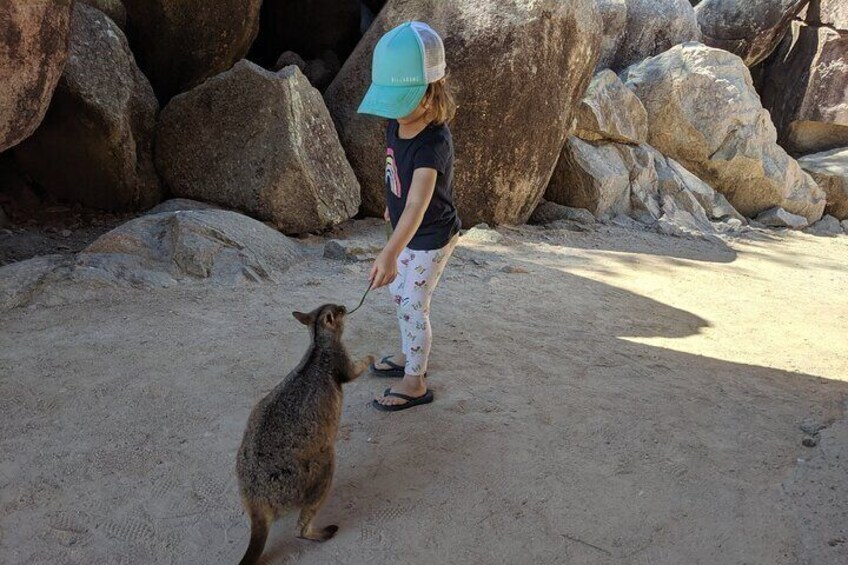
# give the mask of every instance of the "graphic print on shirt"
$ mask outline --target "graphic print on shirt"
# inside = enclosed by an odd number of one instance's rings
[[[389,146],[387,150],[385,174],[385,179],[389,186],[391,193],[400,199],[401,195],[401,186],[399,178],[393,149]]]

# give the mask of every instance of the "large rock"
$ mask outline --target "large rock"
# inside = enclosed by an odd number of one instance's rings
[[[602,36],[600,50],[600,56],[596,66],[598,70],[611,67],[614,62],[624,36],[627,25],[627,0],[596,0],[602,21]]]
[[[801,167],[810,174],[821,188],[825,191],[827,203],[825,213],[834,216],[839,219],[848,219],[848,148],[841,148],[825,152],[804,156],[798,160]]]
[[[197,210],[221,209],[217,206],[212,204],[189,199],[177,198],[173,198],[165,201],[145,212],[147,214],[156,214],[164,212],[171,212]]]
[[[647,112],[639,99],[611,70],[604,70],[594,76],[586,93],[578,107],[575,136],[588,141],[608,141],[635,144],[646,142],[648,133]]]
[[[285,233],[303,233],[322,229],[345,220],[356,214],[359,204],[359,185],[340,144],[331,119],[319,92],[312,87],[297,67],[290,66],[275,74],[247,61],[241,61],[228,71],[208,80],[189,92],[174,98],[162,112],[156,140],[156,160],[158,169],[174,194],[181,197],[216,203],[241,210],[263,220],[270,220]]]
[[[384,181],[382,164],[385,153],[385,121],[355,113],[370,82],[372,50],[382,33],[410,18],[427,21],[444,37],[449,71],[460,109],[452,126],[456,153],[455,185],[459,212],[466,226],[482,221],[493,223],[522,223],[528,218],[543,194],[572,121],[574,110],[590,81],[597,57],[601,26],[594,0],[477,2],[473,0],[442,1],[436,0],[389,0],[325,94],[347,154],[362,185],[364,211],[380,216],[384,209]]]
[[[74,257],[55,255],[35,258],[0,267],[0,309],[24,306],[32,303],[55,305],[102,297],[104,292],[117,288],[146,288],[169,287],[179,284],[210,283],[229,287],[266,282],[278,282],[289,268],[305,257],[296,243],[260,222],[234,212],[219,210],[193,210],[161,213],[141,216],[103,235]]]
[[[608,218],[616,215],[630,213],[630,170],[624,160],[618,146],[611,144],[593,144],[571,135],[567,140],[546,191],[545,198],[550,201],[567,206],[587,209],[598,218]],[[626,146],[623,151],[630,150]]]
[[[160,100],[166,101],[176,94],[186,91],[209,77],[228,69],[246,54],[258,31],[261,0],[124,0],[127,13],[127,34],[140,67],[149,78]]]
[[[104,13],[123,30],[126,30],[126,24],[127,16],[126,9],[122,1],[123,0],[77,0],[100,10]]]
[[[805,229],[804,231],[813,235],[830,237],[832,236],[843,235],[844,232],[839,220],[833,216],[829,215],[825,215],[822,219]]]
[[[627,0],[627,23],[616,54],[612,62],[611,68],[617,71],[623,69],[648,57],[659,54],[680,43],[700,40],[701,35],[694,9],[687,0]]]
[[[685,223],[694,231],[713,232],[710,222],[732,219],[741,223],[745,221],[726,199],[675,161],[666,157],[648,144],[635,146],[612,143],[592,143],[570,136],[545,195],[546,199],[567,206],[587,209],[599,219],[609,219],[621,215],[628,215],[650,226],[664,216],[674,223],[685,213]]]
[[[126,39],[117,25],[97,9],[81,3],[74,10],[68,61],[43,122],[34,135],[16,148],[15,155],[23,170],[45,190],[59,199],[107,210],[147,209],[161,199],[162,189],[153,165],[153,136],[158,105],[151,86],[136,65]]]
[[[817,25],[825,25],[841,31],[848,31],[848,4],[843,0],[811,0],[808,6],[802,14],[802,19],[810,24]]]
[[[52,0],[30,1],[4,0],[0,5],[0,86],[0,153],[25,139],[34,132],[46,113],[52,94],[67,60],[69,31],[73,0]]]
[[[761,89],[763,104],[770,112],[778,131],[780,143],[791,153],[811,153],[848,145],[848,64],[845,57],[848,52],[848,32],[825,25],[811,24],[795,21],[775,54],[765,65]]]
[[[231,211],[219,210],[191,210],[145,215],[124,224],[102,236],[77,255],[76,268],[99,271],[97,278],[114,281],[118,284],[149,286],[167,286],[176,281],[196,279],[211,279],[215,282],[230,284],[246,281],[253,282],[278,280],[278,276],[303,257],[296,243],[260,222]]]
[[[555,222],[566,221],[576,222],[585,225],[593,225],[596,221],[595,216],[587,210],[582,208],[575,208],[558,204],[554,202],[543,200],[535,210],[529,219],[529,223],[535,225],[547,225]]]
[[[361,6],[358,0],[264,0],[261,10],[260,31],[252,48],[251,56],[266,64],[272,63],[280,53],[290,49],[308,60],[322,57],[328,49],[344,58],[352,51],[360,37]]]
[[[717,193],[674,160],[663,156],[660,152],[646,144],[636,146],[611,143],[590,143],[570,136],[545,197],[550,200],[568,206],[586,208],[599,219],[606,220],[625,215],[672,235],[693,235],[714,233],[717,229],[712,223],[732,221],[739,226],[746,222],[723,196]]]
[[[803,216],[793,214],[779,207],[774,207],[763,211],[756,216],[755,221],[765,226],[770,227],[800,229],[807,227],[810,222]]]
[[[706,216],[710,219],[743,219],[724,198],[674,160],[668,159],[645,143],[648,137],[647,113],[641,101],[613,72],[606,70],[595,75],[578,109],[575,136],[568,138],[547,190],[545,197],[554,202],[587,209],[599,218],[608,218],[627,213],[650,224],[656,222],[677,199],[698,222]],[[693,198],[700,206],[689,205]]]
[[[793,213],[802,215],[811,222],[820,218],[825,204],[823,191],[776,142],[776,132],[753,87],[750,74],[739,58],[727,52],[695,43],[676,47],[630,68],[621,76],[642,101],[648,113],[649,143],[723,194],[740,213],[749,216],[778,205]]]
[[[696,13],[703,36],[703,42],[709,46],[724,49],[741,57],[747,66],[751,67],[764,60],[778,45],[788,29],[792,20],[805,6],[810,0],[704,0],[697,5]]]

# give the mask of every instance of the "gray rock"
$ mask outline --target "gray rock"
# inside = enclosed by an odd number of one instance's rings
[[[613,225],[633,231],[645,231],[646,226],[638,221],[626,215],[616,215],[608,221]]]
[[[827,26],[840,31],[848,31],[848,4],[843,0],[810,0],[808,7],[801,13],[801,19],[811,24],[822,26]]]
[[[288,66],[293,65],[297,66],[303,73],[306,68],[306,62],[296,53],[292,51],[285,51],[280,55],[272,69],[276,72],[281,70]]]
[[[297,67],[290,66],[277,73],[267,71],[248,61],[241,61],[230,70],[211,79],[187,93],[174,98],[161,113],[156,144],[157,167],[174,194],[241,210],[261,220],[269,220],[286,233],[302,233],[320,230],[348,219],[357,213],[359,202],[359,185],[340,145],[335,129],[319,92],[311,86]]]
[[[743,215],[752,216],[772,207],[781,207],[812,222],[820,218],[825,205],[824,193],[806,172],[775,143],[776,133],[768,112],[764,110],[754,89],[749,71],[738,57],[727,52],[694,43],[679,46],[627,69],[621,77],[643,102],[648,113],[649,142],[719,192]]]
[[[23,2],[3,0],[0,5],[0,86],[0,153],[18,144],[32,134],[43,119],[67,59],[71,15],[73,4],[72,0],[61,0],[46,2]]]
[[[163,103],[175,95],[190,89],[208,78],[226,70],[246,55],[258,31],[261,0],[123,0],[127,13],[127,34],[140,66],[150,80],[158,96]]]
[[[147,211],[146,214],[156,214],[166,212],[172,212],[194,210],[220,209],[215,205],[199,201],[181,198],[172,198],[161,203]]]
[[[842,225],[843,230],[847,235],[848,233],[848,220],[842,220],[840,223],[841,227]]]
[[[748,222],[728,201],[725,197],[693,174],[674,159],[666,158],[667,163],[677,178],[680,185],[690,192],[703,208],[707,216],[714,221],[724,221],[733,220],[743,226]]]
[[[73,258],[59,255],[40,257],[0,267],[0,309],[19,307],[34,303],[54,305],[101,297],[109,289],[167,287],[179,284],[206,283],[230,286],[269,282],[278,282],[288,268],[304,258],[299,246],[278,232],[259,222],[234,212],[218,210],[196,210],[143,215],[105,234]]]
[[[659,233],[676,237],[687,239],[699,239],[717,243],[723,241],[718,236],[704,231],[698,219],[685,212],[676,212],[673,218],[667,215],[661,216],[654,225]]]
[[[13,263],[0,267],[0,309],[8,309],[27,305],[47,284],[57,277],[53,274],[61,268],[67,269],[70,259],[61,255],[51,255],[38,257]]]
[[[81,2],[89,5],[101,11],[109,17],[122,31],[126,31],[127,15],[125,6],[121,0],[80,0]]]
[[[793,214],[788,212],[782,208],[775,207],[759,213],[755,219],[760,224],[767,227],[773,227],[797,229],[804,229],[809,223],[805,217]]]
[[[661,53],[678,44],[693,41],[700,41],[701,35],[694,9],[687,0],[627,0],[627,23],[611,68],[618,71],[647,58]]]
[[[764,65],[760,90],[764,107],[769,111],[777,129],[779,142],[790,152],[799,154],[819,152],[848,145],[848,66],[845,62],[845,55],[848,50],[848,31],[820,25],[795,21],[774,55]]]
[[[592,143],[572,136],[567,139],[544,196],[547,200],[566,206],[586,209],[597,218],[610,217],[629,212],[630,187],[631,183],[630,169],[623,156],[633,150],[629,147],[612,144]]]
[[[621,44],[627,25],[627,0],[597,0],[598,7],[602,21],[602,37],[600,49],[600,56],[595,70],[607,69],[611,67]]]
[[[344,240],[329,240],[325,245],[323,254],[324,258],[337,260],[356,261],[370,261],[375,259],[384,248],[378,243],[356,240],[346,239]]]
[[[460,238],[460,243],[493,244],[499,244],[503,239],[503,235],[492,229],[484,222],[473,227],[462,234]]]
[[[848,147],[805,156],[797,160],[803,169],[810,174],[819,186],[826,194],[826,201],[825,214],[830,214],[839,219],[848,219]]]
[[[315,59],[308,62],[304,70],[304,74],[312,85],[320,91],[324,91],[328,87],[339,70],[339,67],[334,67],[322,59]]]
[[[536,209],[529,220],[529,224],[540,225],[549,224],[556,221],[565,220],[572,221],[587,225],[591,225],[596,223],[594,215],[586,209],[570,207],[547,201],[543,201]]]
[[[654,225],[662,216],[668,222],[678,221],[689,230],[712,234],[716,229],[712,222],[733,219],[743,225],[746,221],[725,198],[678,163],[646,144],[633,146],[610,143],[592,144],[570,137],[555,171],[545,198],[569,206],[584,208],[599,218],[629,215],[649,225]]]
[[[629,144],[645,143],[648,136],[647,113],[639,98],[623,83],[615,73],[605,69],[594,76],[587,91],[578,108],[575,136],[587,141],[606,141]]]
[[[830,215],[825,215],[822,219],[808,227],[804,231],[813,235],[822,236],[831,236],[842,235],[844,231],[838,219]]]
[[[220,210],[192,210],[145,215],[124,224],[100,237],[76,257],[74,278],[81,279],[86,270],[89,276],[119,286],[168,286],[176,282],[207,279],[212,282],[226,285],[262,281],[274,281],[291,266],[302,259],[302,253],[296,244],[278,232],[259,222],[235,212]]]
[[[752,67],[767,58],[780,42],[788,29],[792,20],[805,6],[810,0],[705,0],[699,3],[695,11],[703,36],[703,42],[712,47],[720,48],[740,56],[748,67]]]
[[[472,225],[480,221],[510,224],[525,223],[540,200],[572,123],[574,108],[588,85],[597,60],[601,24],[594,0],[519,2],[496,2],[424,0],[419,1],[389,0],[325,94],[347,155],[362,185],[363,211],[378,217],[384,212],[384,176],[380,164],[385,158],[385,122],[355,112],[370,81],[373,46],[386,31],[407,20],[425,20],[444,36],[459,111],[452,126],[456,151],[455,183],[458,209],[465,224]],[[492,72],[493,62],[510,72]]]
[[[597,225],[584,223],[572,220],[562,219],[556,220],[544,225],[547,230],[566,230],[576,232],[590,232],[595,231]]]
[[[160,201],[164,192],[153,164],[153,140],[158,104],[150,84],[138,68],[123,32],[103,12],[84,4],[78,4],[74,10],[71,33],[69,58],[44,120],[36,132],[15,150],[16,159],[24,172],[57,199],[81,204],[93,208],[118,211],[146,209]]]

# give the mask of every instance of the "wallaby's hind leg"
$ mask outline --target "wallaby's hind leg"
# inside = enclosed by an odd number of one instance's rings
[[[302,507],[298,520],[298,537],[304,539],[315,541],[325,541],[333,537],[338,530],[338,525],[331,525],[321,529],[316,529],[312,523],[314,518],[323,504],[329,491],[329,481],[327,481],[325,489],[318,500],[312,504],[308,505]]]
[[[271,513],[268,508],[264,505],[245,500],[244,504],[250,518],[251,530],[251,535],[249,545],[246,552],[239,565],[254,565],[258,563],[266,542],[271,521]]]

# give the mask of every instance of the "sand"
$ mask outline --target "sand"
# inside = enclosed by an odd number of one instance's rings
[[[848,238],[775,233],[722,245],[604,227],[588,233],[525,227],[504,230],[501,244],[463,244],[448,269],[434,303],[435,347],[429,379],[437,400],[430,406],[396,414],[376,413],[368,402],[387,382],[367,375],[347,386],[333,491],[318,524],[339,524],[338,537],[323,544],[294,539],[294,515],[275,524],[268,541],[265,563],[301,563],[826,564],[848,563],[848,268]],[[233,461],[250,408],[297,363],[307,344],[308,334],[288,313],[330,301],[357,304],[369,265],[320,259],[321,238],[312,238],[312,258],[291,270],[283,284],[225,288],[201,284],[154,291],[102,291],[95,300],[56,306],[35,305],[2,313],[0,346],[0,563],[236,563],[245,550],[249,529],[237,496]],[[348,321],[346,343],[353,354],[390,352],[397,340],[390,303],[382,290]],[[352,228],[379,239],[380,229],[365,222]]]

